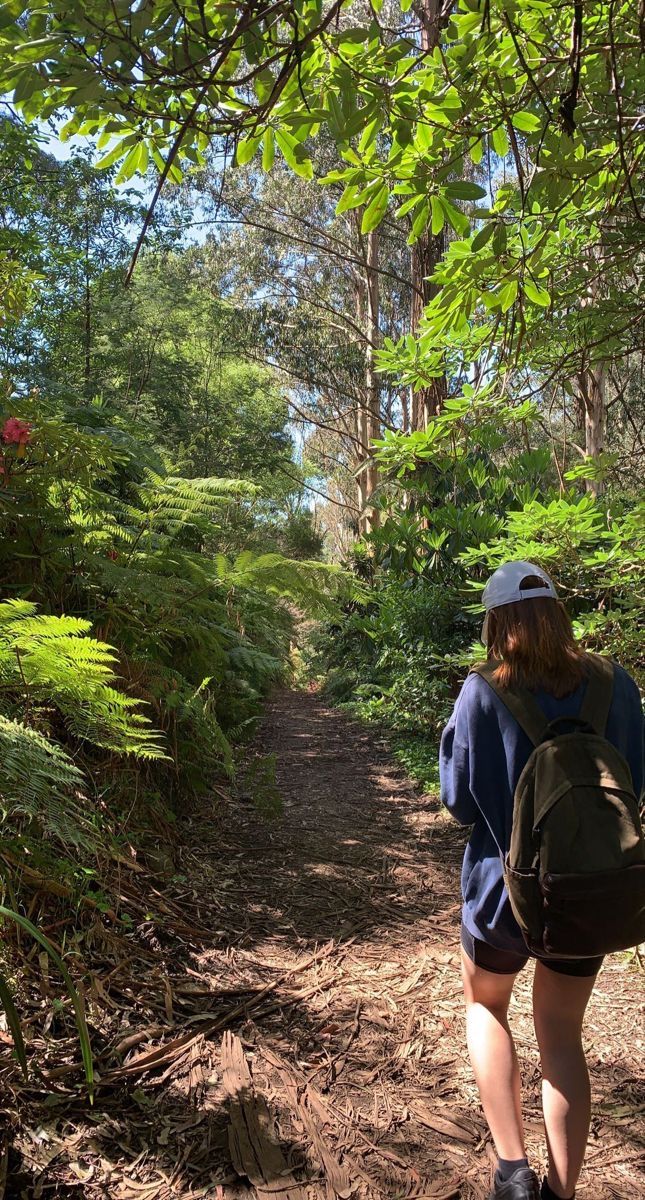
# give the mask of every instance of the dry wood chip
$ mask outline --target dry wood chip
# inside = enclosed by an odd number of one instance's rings
[[[421,1101],[412,1101],[409,1105],[410,1110],[422,1124],[451,1139],[466,1143],[471,1143],[479,1140],[483,1131],[470,1119],[453,1112],[449,1113],[445,1110],[438,1112],[431,1109]]]
[[[352,1181],[348,1170],[339,1160],[323,1135],[323,1129],[328,1123],[327,1115],[316,1105],[314,1092],[307,1087],[301,1099],[298,1087],[292,1076],[282,1069],[280,1073],[282,1079],[287,1100],[300,1125],[308,1137],[323,1168],[326,1194],[329,1200],[348,1200],[359,1185],[359,1180]]]
[[[228,1031],[222,1039],[221,1056],[224,1090],[230,1102],[229,1144],[233,1165],[240,1176],[246,1176],[256,1189],[259,1200],[265,1197],[275,1198],[278,1193],[283,1200],[307,1200],[307,1190],[296,1181],[289,1168],[281,1148],[273,1133],[271,1117],[266,1101],[255,1092],[251,1073],[240,1040]]]

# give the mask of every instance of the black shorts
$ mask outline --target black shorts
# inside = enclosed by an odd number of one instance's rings
[[[500,950],[473,936],[462,923],[461,932],[461,944],[466,955],[476,966],[496,974],[514,974],[523,968],[531,957],[538,958],[527,951],[526,955]],[[597,974],[603,962],[603,956],[570,960],[558,959],[537,959],[547,967],[557,973],[577,977],[591,977]]]

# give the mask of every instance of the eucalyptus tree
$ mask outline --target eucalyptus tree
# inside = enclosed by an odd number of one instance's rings
[[[376,372],[376,352],[381,336],[397,337],[407,331],[410,305],[409,254],[400,228],[388,221],[380,226],[378,257],[375,257],[376,235],[361,235],[358,211],[335,213],[334,187],[323,189],[314,181],[302,180],[276,161],[268,173],[244,166],[222,177],[217,164],[202,177],[195,209],[212,230],[203,249],[214,287],[251,316],[247,328],[246,352],[270,359],[288,386],[293,420],[302,426],[309,456],[313,456],[323,477],[334,477],[354,522],[365,528],[371,519],[370,497],[378,484],[369,445],[386,428],[400,427],[402,418],[401,390]],[[333,147],[321,140],[314,146],[314,163],[320,175],[328,166]]]

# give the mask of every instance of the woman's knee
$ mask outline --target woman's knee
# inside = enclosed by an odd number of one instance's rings
[[[556,1048],[580,1044],[585,1012],[596,978],[568,976],[555,972],[541,963],[536,963],[533,993],[533,1015],[537,1040],[541,1048],[552,1045]]]
[[[473,1006],[480,1005],[496,1016],[506,1017],[516,975],[496,974],[475,965],[462,950],[462,976],[467,1010]]]

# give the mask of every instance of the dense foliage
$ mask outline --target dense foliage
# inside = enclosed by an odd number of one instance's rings
[[[116,866],[132,855],[151,859],[192,796],[209,791],[218,776],[235,773],[236,744],[253,728],[265,691],[289,669],[294,610],[323,615],[352,586],[339,568],[319,562],[321,539],[303,499],[303,468],[296,455],[285,394],[274,371],[244,356],[243,315],[199,284],[200,256],[156,231],[134,287],[124,294],[122,283],[138,208],[82,157],[57,162],[25,128],[7,118],[2,198],[5,242],[30,275],[21,303],[9,299],[2,331],[3,397],[0,419],[0,562],[3,582],[0,616],[1,855],[5,885],[19,920],[23,890],[30,883],[87,906],[119,910]],[[11,1015],[17,1051],[23,1053],[9,986],[0,978],[3,1005]],[[77,1016],[90,1080],[87,1034],[80,1007]]]

